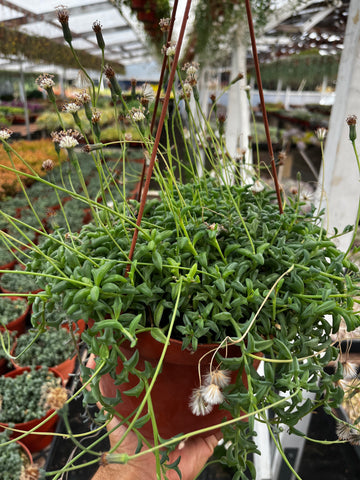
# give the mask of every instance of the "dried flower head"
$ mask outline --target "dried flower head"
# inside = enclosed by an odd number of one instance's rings
[[[31,465],[27,465],[21,472],[19,480],[37,480],[40,478],[40,474],[39,467],[35,464],[29,464]]]
[[[155,94],[153,89],[149,83],[145,83],[142,85],[141,92],[141,97],[146,99],[149,103],[152,103],[155,99]]]
[[[42,169],[46,171],[52,171],[55,166],[54,160],[48,159],[42,163]]]
[[[109,80],[114,77],[115,77],[115,72],[111,65],[105,65],[104,70],[104,74]]]
[[[346,119],[346,121],[349,126],[354,125],[356,125],[357,121],[357,116],[355,115],[349,115]]]
[[[109,87],[111,90],[113,96],[115,94],[119,96],[121,95],[121,90],[115,76],[115,72],[111,66],[109,65],[105,65],[104,70],[104,74],[109,81]]]
[[[96,143],[94,144],[87,144],[82,147],[82,151],[86,153],[89,153],[93,151],[102,149],[104,146],[104,144],[102,143]]]
[[[101,112],[95,109],[94,108],[92,112],[92,116],[91,120],[93,124],[98,123],[99,123],[99,122],[101,118]]]
[[[168,31],[170,27],[170,18],[161,18],[159,22],[159,26],[161,31],[164,32]]]
[[[58,410],[62,408],[67,400],[68,395],[66,389],[61,386],[52,387],[48,388],[44,391],[42,396],[45,400],[45,406],[50,409]]]
[[[192,90],[193,92],[192,86],[189,82],[185,81],[182,86],[182,90],[180,93],[180,98],[185,98],[185,97],[189,99],[191,96]]]
[[[201,393],[203,398],[206,403],[212,405],[221,404],[224,400],[224,396],[219,386],[213,383],[210,383],[212,384],[202,386],[201,389]]]
[[[63,26],[63,24],[67,24],[69,20],[69,12],[65,6],[64,5],[60,5],[54,8],[57,10],[57,16],[59,21]]]
[[[346,360],[342,362],[342,365],[344,378],[348,379],[352,379],[357,377],[357,371],[358,367],[356,363],[350,362]]]
[[[53,82],[54,75],[48,74],[40,74],[35,81],[36,84],[41,88],[45,90],[48,90],[52,88],[55,84],[54,80]]]
[[[12,134],[13,133],[10,129],[6,128],[2,128],[1,130],[0,128],[0,139],[3,140],[8,140]]]
[[[338,422],[336,428],[336,433],[338,437],[339,440],[348,442],[352,445],[359,445],[360,441],[360,433],[348,424],[342,422]]]
[[[78,104],[82,104],[89,103],[91,99],[90,95],[89,95],[85,89],[75,93],[74,95],[75,99],[75,102]]]
[[[81,70],[78,70],[76,78],[74,83],[76,87],[80,89],[84,89],[90,87],[91,83],[89,79],[85,73]]]
[[[72,39],[72,35],[70,30],[69,27],[69,12],[65,6],[63,5],[59,5],[61,6],[56,7],[58,19],[61,25],[62,26],[64,39],[69,43],[71,43]]]
[[[207,385],[214,384],[221,388],[223,388],[230,384],[231,379],[229,370],[223,370],[218,368],[216,369],[208,372],[204,377],[204,384]]]
[[[97,20],[93,23],[92,28],[95,33],[100,33],[102,30],[102,26],[100,22],[100,21]]]
[[[203,397],[202,392],[200,388],[193,390],[190,400],[190,404],[189,405],[191,410],[194,415],[198,416],[202,416],[206,415],[212,411],[213,406],[205,401]]]
[[[357,119],[356,115],[349,115],[346,120],[349,127],[349,138],[351,142],[355,141],[357,136],[356,131],[356,125]]]
[[[230,84],[232,85],[239,81],[240,80],[244,78],[244,75],[242,73],[238,73],[238,75],[232,80]]]

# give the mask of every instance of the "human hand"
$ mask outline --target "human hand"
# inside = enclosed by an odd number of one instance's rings
[[[197,437],[193,437],[189,439],[179,447],[169,454],[170,463],[174,462],[180,455],[181,458],[178,467],[181,472],[183,480],[194,480],[201,471],[209,457],[211,456],[221,437],[221,434],[212,434],[205,438]],[[156,465],[154,453],[148,453],[130,460],[125,464],[108,464],[99,468],[92,480],[113,480],[118,477],[124,480],[156,480]],[[129,432],[115,452],[118,453],[126,453],[131,456],[135,451],[138,444],[138,440],[134,432]],[[122,438],[126,430],[126,426],[122,425],[116,416],[111,421],[108,426],[109,431],[115,428],[109,437],[111,448]],[[166,473],[168,480],[179,480],[178,474],[174,470],[170,470]],[[142,451],[145,451],[148,447],[144,447]]]

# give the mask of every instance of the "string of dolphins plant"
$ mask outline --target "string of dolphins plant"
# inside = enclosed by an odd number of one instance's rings
[[[52,181],[52,163],[47,162],[48,177],[41,178],[30,167],[27,174],[10,167],[0,167],[16,173],[26,195],[22,177],[52,187],[59,196],[59,214],[67,216],[59,194],[65,194],[91,208],[92,220],[78,231],[72,231],[70,225],[47,232],[39,217],[39,227],[29,226],[40,238],[38,244],[24,235],[21,241],[2,230],[2,242],[16,252],[27,244],[26,269],[17,273],[34,275],[41,292],[31,295],[33,327],[59,326],[65,319],[71,323],[83,318],[88,325],[81,337],[92,357],[92,364],[81,365],[81,377],[87,388],[80,388],[85,403],[100,403],[102,408],[97,420],[108,422],[113,415],[138,436],[138,451],[118,454],[114,446],[106,457],[107,462],[125,462],[143,455],[142,445],[155,454],[158,476],[178,467],[169,461],[169,453],[180,441],[221,428],[227,448],[222,451],[221,461],[234,469],[234,478],[256,477],[252,455],[259,452],[255,432],[255,422],[265,423],[283,455],[279,435],[283,428],[302,436],[296,427],[299,420],[322,405],[328,413],[342,402],[344,393],[338,382],[343,378],[343,367],[340,361],[333,373],[326,369],[330,362],[337,362],[340,353],[330,338],[344,319],[349,332],[359,325],[358,314],[353,310],[358,296],[358,268],[334,243],[322,226],[322,213],[315,208],[305,209],[300,194],[288,198],[282,193],[282,214],[277,201],[278,193],[261,180],[261,171],[255,172],[252,186],[243,182],[241,165],[227,151],[221,124],[201,112],[204,121],[199,125],[191,105],[194,100],[196,111],[201,111],[197,89],[197,64],[184,65],[185,79],[170,83],[167,97],[172,96],[172,115],[165,111],[163,128],[153,137],[150,132],[152,94],[146,85],[127,99],[117,83],[114,70],[108,64],[104,69],[114,107],[114,118],[129,121],[138,131],[145,154],[152,157],[154,168],[151,180],[157,187],[158,195],[145,203],[143,211],[141,201],[126,198],[124,185],[119,185],[113,169],[103,154],[109,145],[101,142],[100,113],[96,106],[100,92],[91,83],[66,104],[65,111],[73,114],[79,130],[63,130],[61,113],[58,109],[59,129],[52,134],[56,151],[66,150],[69,162],[60,166],[62,174],[60,183]],[[208,426],[185,431],[179,430],[166,439],[162,433],[154,392],[164,370],[167,356],[174,342],[179,342],[184,353],[195,355],[206,344],[212,348],[195,363],[196,380],[183,400],[183,407],[193,420],[210,418]],[[62,408],[69,435],[81,451],[59,471],[46,473],[56,479],[66,471],[82,467],[74,462],[90,451],[94,456],[92,463],[100,462],[95,450],[96,442],[84,448],[70,429],[67,408]],[[99,195],[93,198],[89,195],[79,156],[80,145],[96,166],[99,178]],[[155,362],[141,361],[143,335],[150,335],[161,352]],[[125,176],[130,138],[120,121],[118,158]],[[44,73],[37,81],[56,109],[53,76]],[[0,129],[0,139],[10,158],[17,154],[8,129]],[[171,73],[176,71],[176,49],[171,44],[164,50]],[[112,397],[104,393],[105,379],[111,378],[122,388]],[[2,216],[21,233],[26,225],[20,220],[2,211]],[[76,112],[83,108],[93,134],[88,137]],[[61,9],[58,15],[69,43],[69,15]],[[73,175],[78,175],[81,191],[72,187]],[[95,32],[102,50],[101,27],[97,24]],[[122,409],[134,400],[139,403],[129,411]],[[211,422],[213,412],[220,412],[220,421]],[[171,396],[173,377],[166,379]],[[256,368],[261,360],[264,366],[262,373]],[[136,248],[129,254],[136,233]],[[128,379],[136,377],[135,386]],[[138,222],[140,209],[143,221]]]

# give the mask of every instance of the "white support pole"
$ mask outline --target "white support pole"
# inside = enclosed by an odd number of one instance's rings
[[[235,78],[239,73],[243,74],[243,78],[235,83],[229,90],[227,109],[226,132],[225,137],[228,152],[233,159],[242,151],[244,151],[246,169],[251,171],[251,152],[249,148],[250,126],[250,111],[247,96],[245,89],[246,85],[246,68],[247,44],[241,32],[245,31],[239,25],[238,32],[237,43],[233,51],[232,57],[231,76],[231,80]]]
[[[349,224],[354,224],[356,217],[359,201],[360,185],[356,159],[349,138],[349,128],[346,122],[347,116],[353,114],[360,118],[360,5],[358,0],[351,0],[344,42],[344,47],[339,66],[335,101],[330,118],[328,135],[326,139],[324,169],[324,190],[323,206],[327,207],[326,227],[331,231],[336,226],[340,232]],[[351,233],[338,239],[338,247],[346,251],[351,241]],[[320,172],[317,199],[321,198],[322,180],[322,172]]]
[[[19,62],[20,68],[20,81],[19,85],[20,95],[20,100],[22,101],[24,108],[24,112],[26,131],[26,136],[27,140],[31,140],[30,127],[30,123],[28,106],[26,93],[24,76],[23,63],[22,61]]]

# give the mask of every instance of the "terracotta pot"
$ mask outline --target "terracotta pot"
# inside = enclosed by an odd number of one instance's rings
[[[69,379],[69,375],[74,371],[76,359],[76,355],[70,359],[68,359],[61,363],[53,367],[51,367],[54,371],[58,372],[60,376],[64,379],[65,384],[67,383]],[[19,369],[24,368],[17,363],[12,359],[10,359],[11,362],[14,368],[15,369]],[[1,362],[0,365],[1,367]]]
[[[0,375],[2,375],[8,372],[10,369],[8,361],[8,358],[0,358]],[[11,347],[10,353],[11,355],[13,354],[15,349],[15,345],[13,344]]]
[[[0,270],[9,270],[13,269],[13,268],[17,262],[17,260],[15,259],[7,263],[0,266]]]
[[[157,22],[157,18],[155,12],[152,11],[140,10],[137,13],[137,19],[142,22],[145,23],[156,24]]]
[[[181,349],[182,342],[175,340],[171,340],[164,361],[161,371],[151,392],[151,397],[158,427],[160,436],[164,438],[169,438],[180,433],[186,433],[220,423],[225,418],[230,419],[229,413],[215,406],[211,412],[204,416],[196,416],[190,411],[189,403],[191,395],[194,389],[199,387],[199,360],[202,375],[208,373],[211,354],[202,359],[206,353],[214,350],[218,345],[214,344],[206,345],[200,345],[195,353]],[[140,370],[144,369],[145,361],[150,362],[155,368],[161,355],[163,345],[152,338],[150,334],[146,332],[138,336],[137,348],[140,354],[140,360],[137,366]],[[105,397],[115,397],[117,389],[123,392],[137,386],[139,379],[135,376],[129,375],[129,383],[114,386],[114,378],[107,374],[101,377],[100,384],[101,391]],[[118,413],[125,417],[135,413],[144,395],[137,397],[122,394],[122,402],[115,407]],[[151,422],[147,422],[141,429],[141,433],[150,440],[153,436]],[[128,359],[134,354],[134,348],[120,346],[121,350]],[[229,357],[239,355],[239,348],[235,346],[228,346],[227,353]],[[123,365],[119,359],[116,373],[120,373]],[[247,389],[246,373],[242,373],[242,381]],[[235,380],[237,372],[232,372],[232,384]],[[140,416],[142,416],[148,411],[146,406]],[[225,356],[225,348],[219,351]],[[259,362],[255,362],[256,369]]]
[[[5,358],[0,358],[0,375],[4,374],[7,370],[7,359]]]
[[[22,297],[12,296],[10,296],[6,298],[9,298],[13,300],[20,299],[22,299],[26,304],[26,308],[23,314],[22,315],[6,324],[6,326],[0,326],[0,331],[4,331],[6,329],[5,328],[10,331],[16,331],[18,336],[19,335],[25,332],[26,326],[26,318],[30,310],[30,306],[27,301],[27,300]]]
[[[58,420],[58,415],[55,415],[51,418],[48,417],[55,411],[50,409],[41,419],[35,419],[22,423],[11,424],[15,427],[14,428],[19,430],[28,431],[34,428],[48,418],[50,419],[43,425],[38,428],[36,432],[48,433],[45,435],[39,435],[35,433],[27,435],[21,438],[21,442],[28,448],[31,453],[41,451],[51,443],[53,436],[51,433],[55,432]],[[31,371],[29,367],[24,367],[8,372],[10,373],[5,374],[6,377],[15,377],[22,374],[27,371]],[[23,434],[15,431],[10,434],[10,439],[15,439],[21,436]],[[49,368],[56,376],[61,378],[62,383],[64,386],[64,379],[55,369]],[[3,426],[9,426],[5,423],[0,423],[0,431],[4,430]]]
[[[26,456],[27,459],[24,466],[33,465],[33,459],[32,455],[30,451],[23,442],[19,441],[16,441],[16,442],[20,447]]]

